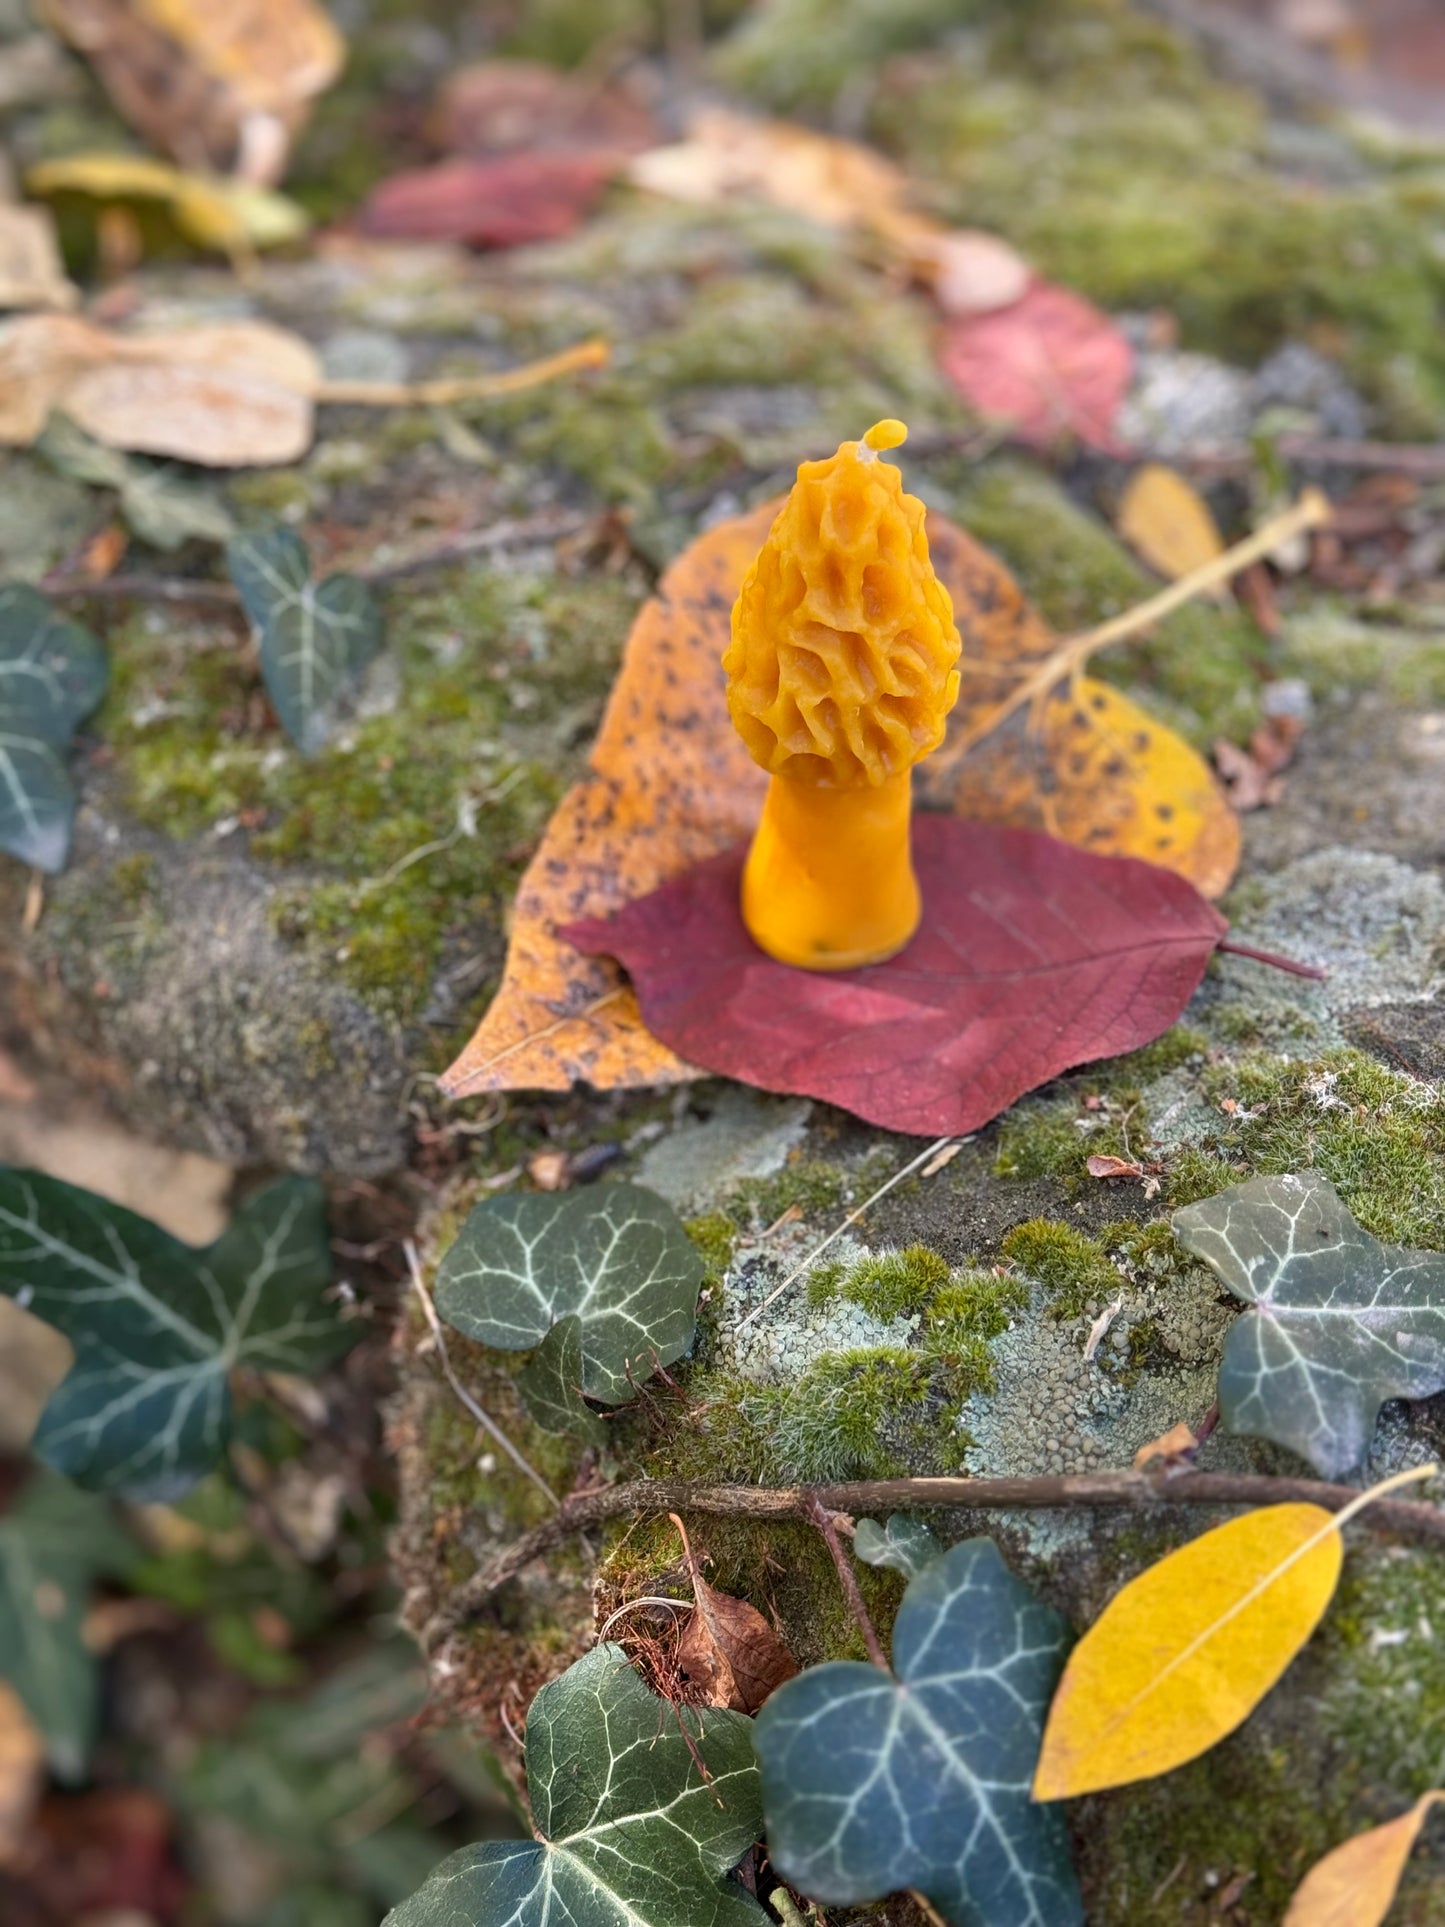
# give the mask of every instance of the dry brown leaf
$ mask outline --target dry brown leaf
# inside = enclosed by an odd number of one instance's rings
[[[150,142],[185,165],[236,170],[249,180],[271,182],[281,178],[291,139],[302,124],[308,102],[337,78],[345,59],[345,43],[329,16],[312,0],[42,0],[47,22],[94,64],[117,110]]]
[[[1143,1167],[1139,1163],[1111,1154],[1096,1153],[1087,1158],[1086,1167],[1089,1175],[1099,1179],[1138,1178],[1144,1175]]]
[[[798,1674],[799,1666],[784,1641],[752,1605],[712,1588],[700,1575],[681,1520],[674,1513],[671,1517],[682,1538],[696,1603],[681,1632],[676,1657],[680,1670],[706,1693],[708,1704],[754,1715],[778,1685]]]
[[[949,316],[982,314],[1006,307],[1023,298],[1034,276],[1029,263],[1004,240],[985,231],[947,228],[926,218],[885,209],[868,217],[884,236],[900,252],[918,278],[930,287],[942,311]]]
[[[610,962],[583,957],[555,935],[560,925],[609,913],[742,838],[754,827],[768,779],[748,755],[727,714],[721,665],[737,590],[777,511],[776,501],[708,531],[673,563],[635,621],[586,776],[563,798],[524,877],[514,906],[509,950],[501,987],[469,1045],[440,1081],[452,1098],[497,1088],[564,1089],[581,1080],[601,1089],[679,1081],[698,1074],[643,1028],[633,995]],[[942,748],[918,768],[919,794],[924,804],[975,818],[1037,828],[1096,852],[1136,855],[1181,872],[1208,895],[1221,893],[1231,879],[1240,849],[1238,824],[1206,765],[1191,748],[1116,690],[1081,676],[1049,693],[1036,720],[1024,704],[965,750],[958,746],[1053,656],[1057,643],[1001,563],[954,524],[930,514],[928,532],[934,564],[951,597],[963,641],[963,689]]]
[[[1134,472],[1118,505],[1118,531],[1149,566],[1170,580],[1176,580],[1221,554],[1225,546],[1207,503],[1184,477],[1161,463],[1147,463]],[[1207,592],[1215,600],[1227,599],[1228,589],[1222,584]]]
[[[1432,1806],[1445,1798],[1445,1792],[1431,1790],[1398,1818],[1352,1837],[1323,1857],[1307,1874],[1291,1901],[1282,1927],[1380,1927],[1390,1909],[1406,1863]]]
[[[17,1695],[6,1682],[0,1680],[0,1869],[11,1863],[30,1836],[30,1824],[44,1780],[44,1742]]]
[[[1148,1442],[1135,1453],[1132,1463],[1135,1470],[1144,1470],[1156,1459],[1171,1461],[1192,1453],[1199,1443],[1192,1428],[1181,1420],[1158,1437]]]
[[[832,226],[872,225],[889,212],[902,209],[907,183],[903,173],[871,148],[784,121],[763,119],[711,107],[694,115],[686,141],[646,151],[634,159],[627,174],[634,184],[676,199],[708,205],[750,194]]]
[[[0,445],[27,445],[40,433],[52,409],[61,409],[108,446],[165,455],[213,466],[242,466],[294,461],[311,445],[314,395],[320,383],[320,365],[301,338],[266,323],[244,322],[125,336],[70,317],[26,317],[0,333]]]
[[[45,208],[0,204],[0,309],[68,309],[76,306],[78,291],[63,272],[51,214]]]

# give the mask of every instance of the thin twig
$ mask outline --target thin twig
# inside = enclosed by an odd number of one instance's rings
[[[444,1375],[461,1403],[512,1461],[546,1496],[561,1515],[562,1503],[543,1478],[460,1381],[451,1363],[442,1325],[422,1277],[418,1251],[413,1241],[407,1238],[403,1246],[408,1262],[410,1281],[420,1301],[434,1340]],[[581,1530],[586,1522],[579,1522],[569,1530]]]
[[[740,1331],[753,1322],[800,1277],[809,1270],[820,1256],[876,1203],[904,1179],[935,1158],[940,1158],[945,1148],[957,1142],[960,1146],[968,1139],[946,1136],[935,1141],[909,1163],[897,1172],[858,1206],[782,1280],[766,1298],[743,1318],[734,1329]]]
[[[231,584],[181,578],[169,578],[119,574],[101,578],[53,573],[42,578],[38,586],[47,595],[66,600],[134,600],[207,607],[242,614],[239,593]]]
[[[778,1519],[809,1519],[812,1499],[831,1512],[870,1514],[895,1510],[991,1510],[1170,1505],[1256,1505],[1285,1502],[1311,1503],[1339,1511],[1360,1497],[1356,1488],[1306,1478],[1201,1472],[1155,1473],[1130,1472],[997,1478],[908,1478],[807,1487],[697,1486],[684,1481],[632,1481],[567,1499],[556,1516],[519,1538],[455,1593],[426,1630],[424,1642],[431,1647],[480,1609],[504,1583],[573,1534],[616,1517],[671,1512]],[[1364,1522],[1373,1530],[1404,1541],[1445,1548],[1445,1507],[1411,1501],[1384,1500],[1372,1507]]]
[[[604,366],[610,360],[610,344],[596,336],[550,356],[505,371],[477,376],[397,383],[356,380],[321,381],[313,397],[318,403],[375,406],[447,406],[467,401],[500,398],[535,387],[567,373]]]
[[[832,1519],[815,1495],[809,1494],[807,1501],[807,1515],[823,1537],[838,1574],[841,1588],[873,1664],[891,1676],[891,1669],[859,1588],[856,1574],[840,1540]]]
[[[1079,671],[1091,655],[1106,647],[1139,634],[1197,596],[1226,581],[1297,534],[1327,525],[1331,515],[1330,503],[1318,490],[1307,489],[1295,505],[1272,519],[1248,538],[1120,615],[1063,643],[1001,702],[949,745],[956,757],[993,732],[1018,709],[1042,697],[1066,677]]]
[[[348,568],[343,558],[341,566],[364,582],[381,584],[508,547],[558,541],[583,530],[591,518],[580,512],[547,511],[530,518],[498,522],[482,529],[463,530],[429,546],[386,562],[362,561]],[[239,592],[230,583],[136,575],[116,575],[99,579],[53,571],[38,584],[43,593],[63,600],[140,601],[211,608],[242,615]]]

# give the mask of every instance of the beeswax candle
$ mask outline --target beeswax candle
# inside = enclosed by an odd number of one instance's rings
[[[912,765],[937,747],[958,691],[960,642],[949,595],[932,570],[921,502],[903,491],[900,471],[878,454],[903,442],[904,424],[886,419],[827,459],[801,464],[795,485],[747,575],[732,613],[732,640],[723,660],[730,714],[753,758],[772,775],[764,811],[744,868],[742,918],[758,946],[782,962],[822,971],[882,961],[908,944],[922,910],[909,850]]]

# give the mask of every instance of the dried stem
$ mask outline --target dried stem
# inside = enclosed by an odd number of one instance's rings
[[[477,555],[524,544],[553,542],[581,532],[590,518],[581,513],[549,511],[530,518],[497,522],[485,528],[460,531],[431,545],[389,561],[361,561],[346,571],[367,582],[382,584]],[[43,593],[64,600],[145,601],[209,608],[242,616],[239,593],[231,583],[122,574],[101,578],[53,572],[38,584]]]
[[[1329,502],[1319,490],[1307,489],[1296,504],[1271,520],[1249,537],[1119,616],[1062,643],[1033,673],[949,747],[952,754],[959,755],[993,732],[1018,709],[1042,698],[1067,676],[1076,674],[1096,651],[1141,633],[1187,602],[1226,581],[1297,534],[1327,525],[1332,513]]]
[[[945,1151],[961,1147],[967,1138],[944,1137],[936,1140],[892,1176],[849,1214],[836,1228],[801,1260],[760,1304],[739,1321],[735,1329],[740,1331],[752,1323],[800,1277],[812,1267],[820,1256],[852,1225],[860,1220],[871,1207],[903,1180],[926,1164],[935,1172],[951,1160],[944,1156]]]
[[[834,1563],[845,1598],[862,1635],[865,1646],[873,1663],[883,1671],[891,1675],[891,1669],[863,1599],[852,1564],[840,1541],[834,1522],[815,1494],[808,1494],[806,1501],[806,1515],[821,1533]]]
[[[375,406],[447,406],[466,401],[492,399],[523,391],[571,372],[604,366],[610,359],[609,344],[597,336],[548,357],[494,374],[406,383],[335,380],[320,382],[314,397],[318,403]]]
[[[668,1513],[812,1520],[813,1501],[829,1512],[876,1513],[894,1510],[990,1510],[1169,1505],[1256,1505],[1284,1502],[1312,1503],[1337,1512],[1360,1497],[1357,1488],[1305,1478],[1199,1472],[1153,1473],[1133,1472],[1006,1478],[910,1478],[807,1487],[698,1486],[682,1481],[632,1481],[567,1499],[556,1516],[518,1539],[455,1593],[426,1628],[423,1643],[432,1648],[482,1607],[503,1584],[575,1533],[615,1517]],[[1372,1530],[1403,1541],[1445,1549],[1445,1508],[1420,1502],[1385,1499],[1372,1506],[1363,1523]]]
[[[451,1363],[443,1329],[421,1274],[419,1256],[412,1239],[403,1241],[411,1284],[421,1304],[434,1340],[443,1372],[451,1388],[465,1408],[524,1475],[540,1489],[561,1514],[564,1509],[556,1494],[495,1421],[461,1383]],[[569,1527],[569,1531],[582,1531],[587,1522],[579,1520]]]
[[[1225,938],[1216,947],[1219,952],[1239,956],[1301,977],[1322,981],[1327,980],[1328,972],[1321,967],[1304,963],[1276,953],[1266,951]]]

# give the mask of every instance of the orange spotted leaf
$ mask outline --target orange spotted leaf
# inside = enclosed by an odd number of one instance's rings
[[[634,994],[611,961],[583,956],[558,935],[565,923],[607,915],[751,833],[768,784],[728,719],[721,659],[729,640],[732,603],[778,509],[775,501],[705,532],[673,563],[635,621],[587,773],[560,804],[518,890],[503,983],[471,1042],[441,1080],[453,1098],[495,1089],[633,1088],[683,1080],[697,1071],[643,1028]],[[1232,877],[1239,850],[1239,826],[1208,767],[1190,747],[1118,691],[1085,677],[1061,683],[1041,705],[1005,711],[1010,697],[1052,654],[1058,643],[1001,563],[956,525],[930,514],[927,527],[934,566],[951,596],[962,639],[962,690],[943,745],[915,775],[921,805],[999,824],[1035,829],[1102,855],[1136,856],[1177,872],[1209,897],[1221,893]]]

